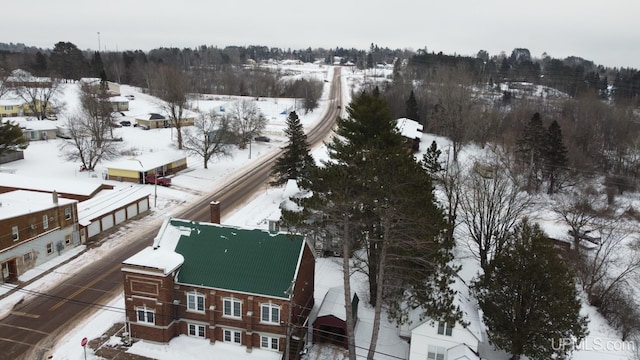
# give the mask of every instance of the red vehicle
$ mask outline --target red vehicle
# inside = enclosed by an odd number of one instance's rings
[[[166,177],[155,175],[157,174],[151,173],[146,175],[145,180],[147,184],[155,184],[165,186],[170,186],[171,184],[171,179]]]

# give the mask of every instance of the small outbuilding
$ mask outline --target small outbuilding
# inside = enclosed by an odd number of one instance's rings
[[[348,349],[347,329],[344,292],[344,286],[329,288],[321,304],[316,318],[313,324],[313,343],[330,343],[335,345],[342,346],[346,349]],[[356,293],[352,292],[350,309],[351,309],[354,321],[354,331],[358,320],[358,309],[359,299]]]
[[[179,171],[187,168],[187,159],[185,155],[179,152],[165,151],[161,151],[127,158],[109,163],[105,165],[107,172],[105,176],[108,180],[124,181],[144,184],[146,175],[151,173],[165,176],[177,173]]]

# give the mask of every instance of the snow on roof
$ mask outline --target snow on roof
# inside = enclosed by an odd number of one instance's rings
[[[104,166],[107,168],[137,171],[149,171],[163,166],[169,163],[185,159],[185,155],[179,152],[169,151],[160,151],[114,161],[106,163]]]
[[[337,286],[329,289],[326,294],[322,302],[318,311],[317,318],[324,316],[331,315],[341,320],[346,321],[346,317],[344,291],[344,286]],[[351,291],[350,299],[353,299],[355,292]]]
[[[24,176],[13,174],[0,172],[0,186],[14,188],[21,188],[23,189],[27,187],[32,190],[43,191],[51,193],[56,190],[59,193],[73,194],[89,196],[99,189],[103,185],[98,183],[82,181],[76,181],[65,178],[38,177]]]
[[[17,98],[9,98],[5,99],[0,99],[0,106],[19,106],[23,104],[25,102],[21,99]]]
[[[52,194],[32,191],[20,190],[16,190],[0,194],[0,219],[8,219],[17,217],[21,215],[47,210],[58,206],[62,206],[78,202],[75,200],[62,198],[58,198],[58,204],[56,205]]]
[[[457,305],[463,313],[462,319],[469,324],[466,329],[472,333],[478,340],[482,341],[482,329],[479,310],[479,306],[477,302],[470,292],[469,286],[464,281],[461,277],[456,277],[456,279],[452,286],[452,287],[457,293],[454,299],[454,305]]]
[[[413,139],[422,137],[423,125],[422,125],[416,121],[406,118],[397,119],[396,127],[404,137]]]
[[[35,118],[17,117],[11,117],[9,118],[3,118],[3,122],[11,122],[16,125],[20,126],[22,128],[30,130],[55,130],[58,125],[57,121],[47,120],[36,120]]]
[[[110,102],[129,102],[129,99],[124,96],[111,96],[113,97],[109,97],[108,100]]]
[[[169,225],[172,216],[167,216],[164,221],[160,229],[158,234],[154,240],[153,246],[148,247],[130,257],[123,262],[123,264],[155,268],[161,270],[166,275],[178,268],[184,263],[184,257],[175,251],[178,241],[182,235],[190,236],[190,229],[183,229]]]
[[[149,196],[151,192],[150,188],[130,185],[132,186],[125,186],[111,190],[104,190],[93,198],[83,201],[78,204],[78,212],[79,224],[83,226],[88,226],[92,220],[104,215],[133,202]]]

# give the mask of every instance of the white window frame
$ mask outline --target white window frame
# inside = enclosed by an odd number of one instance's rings
[[[437,332],[439,335],[452,336],[452,332],[455,325],[447,322],[442,321],[438,321],[438,328]]]
[[[54,250],[53,252],[53,242],[50,242],[46,244],[46,251],[47,255],[49,255],[53,254]]]
[[[280,306],[272,303],[262,303],[260,309],[261,307],[261,313],[260,322],[262,323],[280,325],[280,317],[281,311]],[[274,315],[276,317],[274,320]],[[277,310],[277,313],[274,311]]]
[[[261,348],[264,349],[268,350],[279,351],[279,338],[266,336],[261,336]]]
[[[47,216],[46,214],[42,216],[42,219],[43,229],[47,229],[49,227],[48,214]]]
[[[187,311],[194,312],[205,313],[205,295],[195,291],[193,292],[187,293]]]
[[[241,331],[237,330],[225,329],[223,329],[223,341],[229,343],[240,345],[242,345],[242,336]]]
[[[188,335],[193,337],[204,338],[205,338],[206,334],[205,326],[203,325],[188,323]]]
[[[65,219],[66,220],[70,220],[71,218],[71,209],[68,207],[64,209]]]
[[[71,234],[67,234],[66,236],[65,234],[65,246],[70,246],[72,243],[72,236]]]
[[[19,239],[19,230],[18,226],[12,226],[12,237],[14,241],[18,241]]]
[[[155,309],[149,308],[145,306],[141,306],[143,307],[136,307],[136,319],[137,323],[155,325]]]
[[[427,360],[445,360],[446,358],[446,348],[438,346],[432,345],[428,345],[427,358]]]
[[[242,316],[242,302],[240,299],[232,297],[223,298],[223,316],[226,317],[240,319]],[[236,309],[236,305],[238,305]]]

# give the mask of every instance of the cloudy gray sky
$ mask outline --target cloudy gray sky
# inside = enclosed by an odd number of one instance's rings
[[[3,5],[5,15],[0,22],[0,42],[12,42],[51,49],[59,41],[72,42],[81,49],[122,50],[147,50],[158,47],[193,47],[204,45],[223,47],[229,45],[257,45],[297,49],[311,47],[368,49],[371,43],[390,48],[424,49],[447,54],[475,55],[480,49],[495,55],[503,51],[508,55],[516,47],[529,48],[533,57],[541,57],[544,52],[555,58],[579,56],[605,66],[640,68],[640,2],[636,0],[439,0],[392,0],[388,1],[322,0],[318,1],[292,0],[231,0],[227,1],[205,0],[10,0]]]

